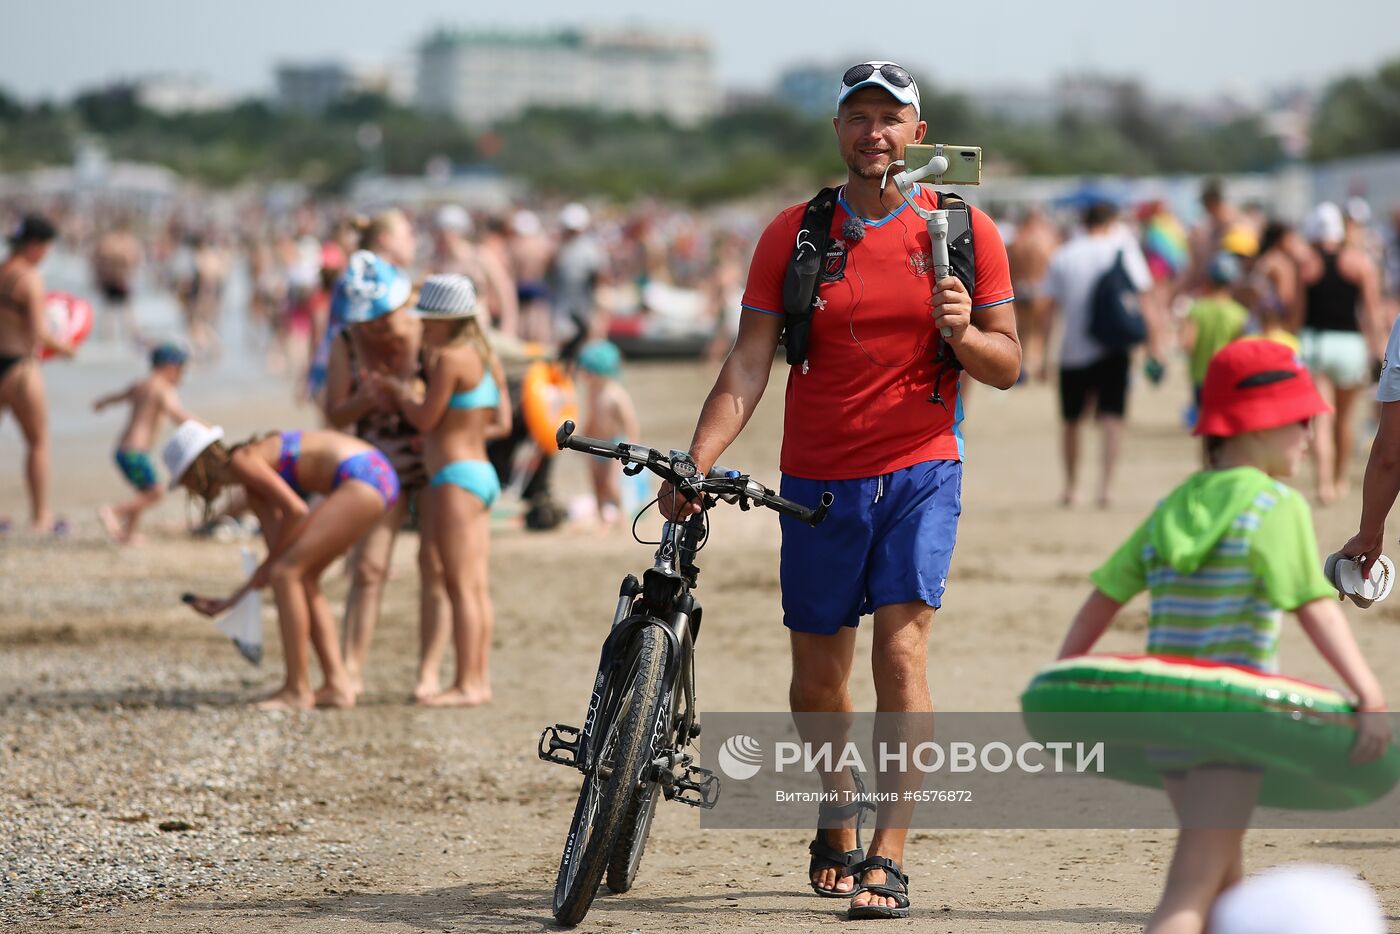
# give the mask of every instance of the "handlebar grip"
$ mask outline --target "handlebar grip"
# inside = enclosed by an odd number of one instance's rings
[[[576,428],[574,421],[566,419],[556,432],[556,444],[559,450],[563,450],[570,446],[568,443]]]
[[[602,440],[574,434],[576,424],[571,420],[566,420],[560,427],[556,434],[556,442],[560,450],[574,450],[603,456],[618,457],[618,444],[610,443]]]
[[[816,526],[824,520],[830,507],[834,501],[834,495],[829,491],[823,491],[818,506],[814,508],[796,503],[779,496],[773,496],[768,500],[776,509],[796,519],[812,526]]]

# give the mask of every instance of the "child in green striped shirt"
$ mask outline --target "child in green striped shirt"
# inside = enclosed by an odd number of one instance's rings
[[[1224,662],[1269,672],[1277,670],[1277,644],[1282,611],[1294,612],[1310,639],[1357,697],[1360,715],[1353,761],[1368,761],[1381,755],[1391,735],[1381,688],[1358,648],[1320,565],[1309,508],[1302,496],[1278,480],[1295,474],[1307,450],[1311,417],[1329,410],[1294,351],[1281,344],[1263,340],[1230,343],[1209,361],[1196,433],[1206,438],[1212,468],[1193,475],[1171,493],[1091,578],[1096,588],[1077,615],[1060,650],[1060,658],[1089,653],[1123,604],[1146,588],[1150,593],[1148,653]],[[1181,828],[1162,899],[1147,928],[1148,934],[1202,933],[1215,897],[1243,877],[1242,852],[1245,819],[1238,828]],[[1204,766],[1163,774],[1163,784],[1178,814],[1198,801],[1236,801],[1246,817],[1257,795],[1260,774],[1245,769]]]

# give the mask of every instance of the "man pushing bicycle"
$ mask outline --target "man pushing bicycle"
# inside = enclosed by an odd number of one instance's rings
[[[828,489],[836,496],[825,522],[814,527],[783,516],[780,561],[782,605],[792,651],[791,711],[848,715],[856,629],[861,615],[874,613],[873,675],[879,713],[927,713],[933,710],[927,676],[927,638],[945,589],[959,519],[963,448],[958,373],[1005,390],[1014,384],[1022,367],[1006,251],[993,221],[975,208],[967,209],[968,232],[954,240],[953,274],[934,281],[930,233],[887,178],[909,144],[924,140],[918,86],[906,70],[890,62],[873,61],[852,66],[841,79],[833,128],[849,176],[827,200],[830,229],[823,229],[822,196],[779,213],[759,240],[748,276],[739,333],[699,417],[689,453],[703,476],[742,431],[766,387],[780,336],[785,335],[789,363],[781,460],[783,498],[810,504]],[[811,851],[811,887],[827,897],[851,897],[850,918],[906,917],[909,909],[908,883],[902,869],[910,806],[881,804],[868,853],[858,848],[859,805],[825,809]],[[815,292],[793,300],[804,244],[817,243]],[[662,509],[676,519],[701,509],[662,486]],[[924,209],[945,208],[950,201],[928,187],[914,186],[911,200]],[[853,777],[823,775],[828,791],[851,791]]]

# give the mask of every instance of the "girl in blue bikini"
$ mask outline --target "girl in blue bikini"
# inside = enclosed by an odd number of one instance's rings
[[[430,478],[430,509],[424,510],[425,533],[434,537],[440,550],[453,617],[456,675],[451,687],[422,701],[435,706],[472,706],[491,700],[488,659],[493,620],[488,577],[490,507],[501,491],[498,478],[486,455],[486,441],[510,434],[511,413],[502,371],[482,328],[473,283],[464,276],[440,275],[427,278],[422,287],[415,314],[424,319],[424,344],[427,349],[427,388],[422,400],[407,381],[397,384],[401,407],[407,419],[425,433],[424,459]],[[422,667],[435,673],[444,649],[441,638],[423,648]]]
[[[270,553],[248,581],[228,598],[187,597],[195,610],[211,617],[227,611],[249,591],[271,585],[275,593],[286,668],[284,685],[274,694],[256,705],[264,709],[307,709],[313,706],[350,707],[355,699],[342,659],[334,621],[318,583],[327,565],[354,545],[397,502],[399,479],[383,453],[361,440],[332,431],[293,431],[269,434],[229,448],[222,443],[223,431],[188,420],[178,428],[163,453],[174,487],[181,485],[209,503],[228,487],[241,487],[259,520]],[[317,691],[310,689],[307,644],[313,645],[326,683]],[[304,499],[312,493],[323,497],[312,509]]]

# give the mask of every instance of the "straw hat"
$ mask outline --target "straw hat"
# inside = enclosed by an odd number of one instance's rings
[[[471,279],[462,275],[439,274],[428,277],[422,284],[414,314],[423,319],[453,320],[474,317],[479,314],[476,291]]]

